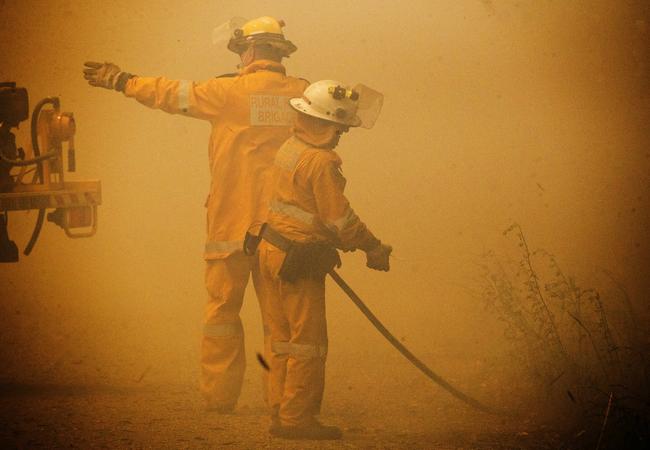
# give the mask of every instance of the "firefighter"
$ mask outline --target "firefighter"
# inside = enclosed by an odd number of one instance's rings
[[[281,61],[296,50],[295,45],[285,38],[282,29],[285,23],[270,17],[261,17],[245,23],[231,35],[227,48],[240,55],[241,63],[238,73],[228,74],[201,82],[168,79],[164,77],[142,77],[123,72],[115,64],[88,62],[83,73],[91,86],[115,89],[149,107],[171,113],[209,121],[212,127],[208,148],[211,184],[207,201],[207,237],[204,254],[206,262],[205,279],[208,296],[204,319],[201,352],[201,372],[200,389],[209,410],[225,413],[233,412],[240,393],[245,367],[244,335],[239,314],[250,273],[257,291],[259,276],[256,258],[243,254],[243,237],[251,223],[261,225],[268,211],[273,162],[277,150],[289,136],[295,113],[289,105],[289,99],[301,95],[309,83],[305,80],[288,76]],[[268,352],[267,331],[264,300],[258,293],[265,331],[265,347]]]
[[[262,289],[268,300],[268,317],[271,335],[271,351],[269,385],[269,399],[272,412],[270,434],[291,439],[337,439],[342,436],[339,428],[320,424],[314,416],[318,414],[324,386],[324,373],[328,344],[325,309],[325,274],[340,263],[337,250],[352,251],[359,249],[366,253],[368,268],[388,272],[391,247],[380,242],[356,215],[343,193],[346,181],[341,172],[342,161],[334,150],[342,134],[350,128],[364,125],[357,112],[360,104],[367,100],[363,93],[332,80],[324,80],[309,85],[302,97],[292,99],[291,104],[298,112],[293,135],[285,142],[276,155],[275,163],[278,176],[271,200],[268,221],[261,229],[258,252],[260,260]]]

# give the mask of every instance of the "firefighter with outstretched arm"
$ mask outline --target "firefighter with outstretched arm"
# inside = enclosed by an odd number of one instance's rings
[[[124,72],[115,64],[87,62],[83,74],[91,86],[116,90],[148,107],[207,121],[213,126],[208,145],[211,183],[207,202],[207,236],[204,255],[206,261],[205,280],[208,296],[203,328],[200,389],[209,410],[227,413],[233,411],[241,390],[245,366],[244,336],[239,313],[250,274],[257,291],[260,276],[256,258],[243,253],[243,237],[250,225],[259,227],[267,215],[272,177],[272,166],[277,150],[288,139],[295,114],[289,105],[289,98],[300,97],[308,84],[305,80],[288,76],[281,61],[296,50],[295,45],[285,38],[282,29],[285,23],[270,17],[259,17],[234,30],[227,47],[241,56],[240,71],[203,81],[173,80],[163,77],[143,77]],[[258,294],[266,337],[268,328],[263,297]],[[270,349],[265,336],[265,349]]]

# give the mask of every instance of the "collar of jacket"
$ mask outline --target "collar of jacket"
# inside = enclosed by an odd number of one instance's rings
[[[315,118],[306,114],[298,113],[294,123],[293,133],[300,140],[314,147],[326,149],[333,149],[336,136],[336,128],[326,121],[321,119]]]
[[[260,70],[264,70],[278,72],[286,75],[286,70],[284,66],[280,63],[274,61],[268,60],[257,60],[239,70],[239,74],[242,75],[255,72]]]

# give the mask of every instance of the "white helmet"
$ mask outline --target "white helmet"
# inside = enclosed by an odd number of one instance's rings
[[[340,82],[333,80],[322,80],[311,84],[304,92],[302,98],[291,98],[290,103],[294,109],[311,116],[353,127],[361,126],[365,128],[371,128],[377,119],[383,103],[383,95],[363,85],[359,84],[352,89]]]

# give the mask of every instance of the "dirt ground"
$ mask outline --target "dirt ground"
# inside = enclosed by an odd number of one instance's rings
[[[330,389],[323,413],[323,419],[344,429],[344,440],[330,443],[302,441],[294,442],[271,438],[266,431],[269,421],[259,400],[249,395],[233,415],[215,415],[204,412],[192,384],[148,385],[110,385],[74,383],[29,384],[25,383],[2,383],[1,415],[4,426],[0,437],[3,447],[31,448],[35,447],[176,448],[430,448],[447,449],[553,448],[555,434],[524,430],[519,420],[503,420],[466,411],[456,403],[424,390],[435,391],[420,380],[408,380],[415,390],[410,398],[397,398],[380,388],[385,379],[363,392],[352,388]]]
[[[338,321],[332,320],[326,392],[321,421],[339,426],[345,431],[342,442],[287,441],[271,438],[267,432],[269,421],[260,393],[262,369],[254,358],[259,337],[252,329],[247,336],[249,362],[243,392],[235,414],[223,415],[205,412],[196,386],[198,377],[198,324],[191,323],[192,313],[160,321],[154,310],[143,310],[153,327],[140,327],[144,322],[137,311],[120,319],[113,308],[102,310],[77,298],[64,303],[62,293],[13,295],[2,289],[0,347],[3,366],[0,382],[0,442],[3,448],[67,447],[82,448],[419,448],[452,449],[557,448],[561,435],[544,426],[533,411],[513,416],[494,416],[471,410],[434,385],[396,353],[360,317],[355,317],[372,345],[365,349],[355,348],[339,330]],[[505,404],[509,382],[499,379],[498,366],[487,367],[490,361],[428,351],[419,355],[432,365],[444,363],[446,377],[491,404]],[[253,315],[253,306],[244,308]]]
[[[1,440],[3,447],[32,448],[36,447],[115,448],[343,448],[425,448],[448,449],[554,448],[553,433],[532,438],[532,433],[516,431],[522,428],[516,423],[458,413],[457,406],[438,400],[436,406],[416,402],[415,395],[408,406],[393,398],[383,398],[379,409],[371,402],[364,403],[365,409],[350,408],[349,391],[330,394],[324,415],[329,423],[341,426],[345,432],[343,440],[332,442],[287,441],[271,438],[266,432],[268,421],[261,406],[242,405],[234,415],[211,415],[203,412],[193,389],[187,385],[134,387],[128,386],[53,384],[45,385],[3,384],[2,413],[3,428]],[[408,416],[394,421],[388,413],[388,407],[394,412],[408,412]],[[474,425],[481,423],[483,431],[477,432]],[[353,395],[360,401],[361,393]],[[467,420],[473,420],[472,426],[468,426]]]

